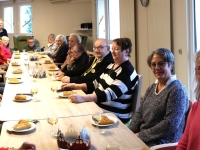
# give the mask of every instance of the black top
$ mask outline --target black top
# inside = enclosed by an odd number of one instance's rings
[[[7,30],[3,28],[2,27],[2,32],[0,32],[0,37],[7,36],[8,38]]]
[[[63,71],[65,75],[71,77],[76,76],[80,76],[84,71],[83,69],[86,67],[89,62],[89,57],[86,52],[83,52],[81,56],[76,60],[71,64],[73,65],[67,65],[63,68],[62,73]]]
[[[84,76],[83,75],[81,76],[77,76],[79,75],[72,77],[70,77],[70,83],[84,83],[93,81],[97,77],[99,76],[104,72],[108,65],[114,62],[112,56],[110,52],[103,58],[103,60],[101,62],[97,63],[97,65],[93,68],[95,71],[95,72],[91,70],[89,73]],[[94,56],[90,61],[88,65],[86,66],[84,66],[86,67],[81,69],[85,70],[83,72],[89,69],[93,63],[93,62],[95,58]]]
[[[62,44],[59,48],[57,53],[56,56],[52,56],[53,59],[55,63],[64,63],[65,59],[66,59],[67,53],[69,49],[69,48],[68,44]]]

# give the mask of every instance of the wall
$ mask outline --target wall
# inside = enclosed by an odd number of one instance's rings
[[[41,46],[46,46],[47,42],[47,37],[50,33],[59,34],[69,35],[70,33],[75,32],[81,35],[86,35],[88,36],[88,40],[87,44],[86,49],[92,50],[93,41],[92,32],[93,31],[76,31],[72,29],[80,27],[80,24],[83,23],[88,22],[92,22],[92,7],[91,0],[72,0],[69,2],[53,4],[48,0],[32,0],[33,25],[33,34],[35,37],[39,42]],[[15,18],[18,18],[18,4],[14,3],[15,11]],[[20,34],[17,30],[15,34]],[[13,46],[12,40],[11,42],[11,46]],[[11,40],[12,39],[12,35],[10,35]],[[0,5],[2,11],[2,5]]]

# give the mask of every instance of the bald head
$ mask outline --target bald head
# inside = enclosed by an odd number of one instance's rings
[[[94,50],[95,56],[99,59],[103,58],[108,52],[110,49],[110,48],[107,41],[104,39],[99,39],[95,41],[94,46]]]

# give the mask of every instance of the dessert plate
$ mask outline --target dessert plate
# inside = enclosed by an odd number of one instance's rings
[[[90,121],[90,123],[97,126],[104,127],[113,125],[113,124],[102,125],[96,124],[94,120],[91,118]],[[117,122],[117,118],[112,116],[108,116],[106,115],[108,118],[114,121],[114,124]]]
[[[9,121],[11,122],[7,122],[6,128],[8,131],[19,132],[25,132],[30,131],[36,128],[36,125],[34,123],[30,122],[29,123],[31,124],[31,128],[22,130],[14,130],[13,127],[15,125],[19,122],[17,121]]]
[[[23,72],[24,71],[20,72],[16,72],[14,71],[11,73],[16,74],[22,74]]]
[[[13,84],[18,84],[23,82],[22,79],[18,79],[18,82],[13,82],[8,79],[8,83]]]
[[[18,100],[14,99],[13,101],[18,102],[26,102],[31,100],[32,98],[32,96],[26,95],[26,100]]]

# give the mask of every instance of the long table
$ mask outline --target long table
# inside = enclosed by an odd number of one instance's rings
[[[118,121],[113,125],[103,128],[106,132],[105,134],[101,134],[95,131],[95,127],[90,122],[92,114],[96,112],[103,112],[103,110],[97,106],[95,102],[91,102],[76,104],[72,103],[67,99],[57,98],[59,99],[52,99],[53,94],[50,88],[52,84],[60,86],[63,84],[59,81],[51,81],[47,73],[47,78],[43,79],[36,79],[36,82],[30,82],[25,66],[21,65],[22,66],[9,66],[6,76],[8,78],[16,77],[23,79],[23,83],[19,84],[10,84],[6,82],[6,84],[0,109],[0,121],[9,121],[3,123],[2,131],[0,138],[0,147],[2,146],[19,147],[24,141],[28,141],[36,144],[38,150],[58,150],[56,139],[49,134],[52,127],[47,123],[47,119],[50,114],[55,114],[58,118],[57,128],[61,129],[61,131],[66,132],[68,127],[71,125],[78,131],[79,131],[85,126],[90,133],[91,137],[91,143],[92,145],[91,150],[101,150],[105,149],[106,145],[111,144],[116,144],[120,146],[120,150],[130,150],[134,148],[138,148],[147,147],[143,142],[118,119],[115,115],[110,113],[105,115],[116,117]],[[40,121],[36,125],[36,129],[32,130],[33,131],[18,133],[14,132],[10,132],[7,130],[7,126],[14,121],[21,119],[36,119]],[[21,102],[21,103],[13,101],[14,97],[17,93],[30,93],[30,89],[33,85],[38,87],[39,93],[38,91],[37,98],[41,101],[35,102],[36,101]],[[17,68],[22,68],[25,72],[22,74],[13,74],[12,71]],[[48,72],[48,67],[55,64],[43,64],[39,67]],[[23,54],[21,54],[21,59],[17,60],[23,64]],[[84,94],[84,92],[77,90],[76,92],[80,94]],[[10,62],[17,61],[13,57]],[[44,59],[49,59],[48,57]]]

